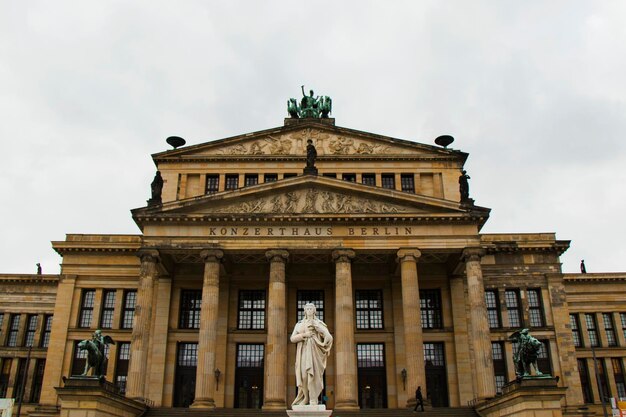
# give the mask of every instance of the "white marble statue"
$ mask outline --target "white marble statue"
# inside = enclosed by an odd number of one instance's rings
[[[317,318],[315,305],[309,303],[304,306],[304,318],[296,324],[290,339],[292,343],[297,343],[295,370],[298,393],[291,406],[304,405],[317,405],[319,396],[323,388],[323,375],[326,367],[327,357],[329,356],[333,341],[333,337],[329,332],[325,323]]]

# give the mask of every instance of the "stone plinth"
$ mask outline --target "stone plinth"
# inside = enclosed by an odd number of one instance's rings
[[[296,405],[292,406],[293,410],[287,410],[287,414],[291,417],[330,417],[332,413],[332,410],[327,410],[324,404],[319,405]]]
[[[563,387],[558,387],[556,378],[525,378],[508,384],[503,389],[503,394],[500,396],[480,404],[476,408],[477,412],[484,417],[563,417],[561,403],[567,389]]]
[[[56,388],[57,394],[61,401],[60,417],[136,417],[142,414],[146,409],[146,405],[137,401],[129,399],[120,394],[118,388],[111,383],[101,379],[86,377],[72,377],[64,380],[64,386]]]

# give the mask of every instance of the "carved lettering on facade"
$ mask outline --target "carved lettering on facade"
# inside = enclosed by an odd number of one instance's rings
[[[410,226],[362,226],[358,227],[338,226],[331,226],[324,225],[305,227],[301,226],[295,227],[265,226],[261,227],[245,227],[241,226],[237,227],[223,227],[217,226],[208,228],[207,234],[211,236],[234,237],[291,237],[308,236],[327,237],[354,236],[358,237],[395,236],[412,236],[420,233],[418,228]]]

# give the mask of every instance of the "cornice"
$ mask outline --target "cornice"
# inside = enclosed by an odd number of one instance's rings
[[[603,282],[612,281],[614,282],[619,281],[626,281],[626,272],[619,273],[568,273],[562,274],[564,282],[577,282],[596,283],[599,281],[605,281]]]
[[[68,253],[86,252],[101,253],[129,253],[136,254],[137,250],[141,248],[141,242],[134,245],[117,245],[114,243],[106,242],[98,243],[98,244],[83,242],[53,242],[53,249],[62,256]]]
[[[47,275],[29,274],[0,274],[0,283],[27,283],[50,284],[57,284],[60,279],[60,275],[46,274]]]
[[[549,242],[545,243],[537,242],[538,243],[530,242],[521,242],[523,243],[512,242],[500,243],[493,245],[482,243],[482,247],[485,249],[487,254],[528,252],[553,252],[559,255],[563,254],[570,246],[570,241],[557,241],[555,242]]]
[[[154,157],[154,162],[160,164],[174,164],[184,162],[211,162],[215,161],[232,162],[260,161],[265,162],[296,162],[305,160],[305,155],[208,155],[191,157],[177,156]],[[321,156],[317,157],[317,162],[352,161],[378,161],[382,162],[391,161],[457,161],[459,158],[455,156],[442,155],[438,156],[430,155],[400,155],[402,154],[368,155],[357,154],[353,155],[341,155]]]

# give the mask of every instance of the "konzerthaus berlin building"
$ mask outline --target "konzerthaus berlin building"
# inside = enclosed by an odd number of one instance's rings
[[[99,328],[117,342],[108,349],[107,377],[129,398],[139,399],[155,407],[287,409],[296,395],[294,370],[295,346],[288,339],[307,302],[313,302],[335,340],[326,371],[324,399],[329,409],[405,408],[420,385],[432,407],[458,407],[497,397],[506,383],[515,379],[510,333],[526,326],[543,344],[538,363],[541,370],[558,377],[563,412],[599,411],[602,388],[605,397],[626,396],[624,369],[626,353],[626,274],[562,274],[559,256],[568,249],[569,241],[558,240],[553,233],[513,234],[482,234],[490,211],[462,194],[460,177],[468,154],[453,149],[408,141],[336,126],[333,119],[287,119],[284,126],[158,153],[151,155],[163,179],[161,202],[153,198],[148,205],[131,211],[140,233],[132,235],[71,234],[52,246],[63,258],[60,275],[0,275],[0,397],[24,399],[24,410],[55,413],[62,404],[54,387],[63,386],[63,377],[82,373],[86,358],[76,345]],[[315,172],[304,173],[308,140],[316,148]],[[599,361],[594,368],[592,346]]]

